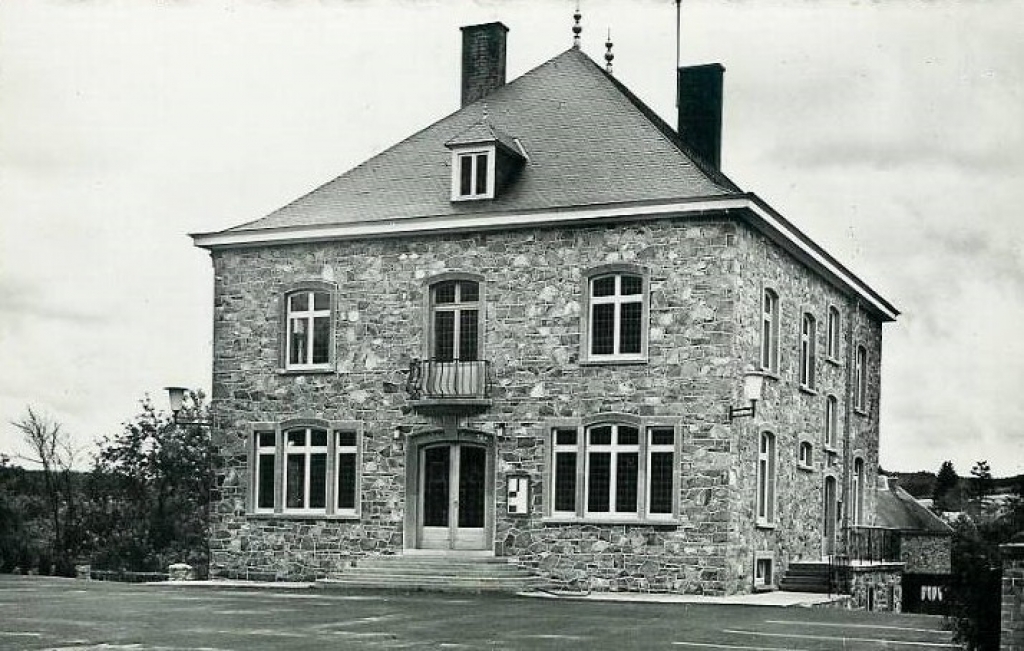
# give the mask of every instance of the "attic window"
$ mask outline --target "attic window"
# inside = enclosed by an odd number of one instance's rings
[[[495,174],[495,154],[494,147],[453,150],[452,201],[490,199],[494,198]]]

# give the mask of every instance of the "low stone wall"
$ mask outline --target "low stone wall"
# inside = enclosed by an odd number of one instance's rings
[[[849,608],[885,612],[893,612],[897,613],[902,611],[902,573],[903,565],[898,563],[855,566],[849,568],[849,591],[851,596]]]
[[[910,533],[901,531],[901,559],[904,564],[904,572],[908,574],[951,574],[951,534]]]
[[[1001,546],[1003,562],[1002,575],[1000,650],[1005,651],[1024,651],[1024,543],[1012,543]]]

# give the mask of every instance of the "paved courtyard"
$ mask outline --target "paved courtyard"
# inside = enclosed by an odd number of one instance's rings
[[[176,651],[180,650],[239,651],[310,649],[612,649],[696,649],[812,651],[830,649],[858,650],[893,649],[919,650],[953,648],[937,617],[874,614],[821,608],[745,606],[695,603],[669,604],[428,593],[330,592],[306,589],[239,589],[121,584],[40,577],[0,576],[0,649],[23,649]]]

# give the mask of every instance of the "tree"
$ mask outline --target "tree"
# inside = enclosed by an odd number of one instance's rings
[[[141,401],[142,411],[118,434],[103,441],[89,484],[95,507],[90,516],[91,527],[97,534],[93,543],[98,564],[139,571],[163,570],[169,562],[184,561],[203,567],[207,562],[208,508],[213,475],[209,427],[201,425],[180,425],[155,409],[148,397]],[[202,392],[190,393],[181,415],[182,420],[197,421],[205,415]]]
[[[19,419],[10,422],[22,433],[22,438],[31,450],[31,456],[20,456],[24,460],[41,466],[44,480],[44,494],[47,501],[52,529],[52,552],[51,561],[55,561],[61,574],[70,575],[73,570],[73,557],[77,553],[80,540],[77,522],[76,503],[72,471],[77,452],[70,436],[52,416],[28,406],[24,415]],[[40,567],[41,572],[48,572],[50,567]]]
[[[961,507],[959,492],[959,484],[960,480],[951,461],[943,461],[937,476],[933,497],[934,508],[938,511],[958,511]]]
[[[980,460],[975,463],[970,472],[973,477],[973,494],[976,500],[983,502],[988,496],[992,494],[993,486],[993,479],[990,468],[987,460]]]

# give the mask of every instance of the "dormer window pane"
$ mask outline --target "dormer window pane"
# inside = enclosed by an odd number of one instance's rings
[[[462,156],[459,158],[460,164],[460,195],[465,196],[471,195],[473,186],[472,182],[473,176],[473,157],[469,156]]]
[[[476,157],[476,183],[475,194],[479,195],[483,195],[487,193],[488,154],[478,154]]]

